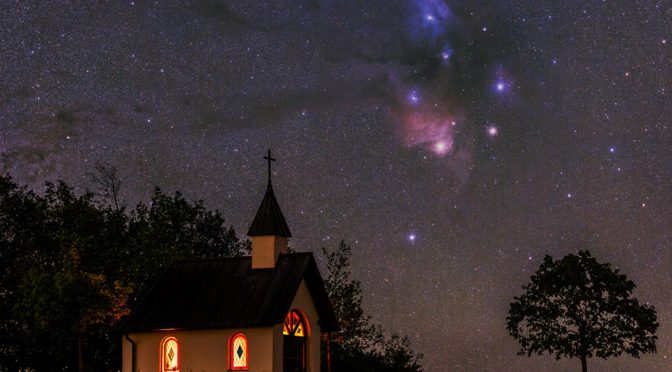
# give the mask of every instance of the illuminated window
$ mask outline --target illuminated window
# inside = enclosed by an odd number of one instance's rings
[[[306,341],[307,333],[306,324],[304,318],[300,312],[296,310],[292,310],[287,315],[283,327],[283,370],[286,372],[305,372],[307,363],[306,358]]]
[[[292,310],[287,314],[283,327],[283,335],[290,336],[301,337],[305,337],[305,329],[302,317],[297,310]]]
[[[175,337],[167,337],[162,340],[160,350],[160,372],[179,372],[179,348],[177,340]]]
[[[248,370],[248,345],[246,337],[241,333],[239,333],[232,336],[229,342],[229,370]]]

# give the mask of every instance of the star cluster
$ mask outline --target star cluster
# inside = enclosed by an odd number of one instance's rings
[[[179,190],[222,211],[239,233],[244,233],[262,197],[266,174],[262,157],[269,147],[278,160],[274,166],[274,189],[293,233],[294,248],[315,251],[344,239],[353,246],[354,275],[362,280],[366,310],[389,331],[409,335],[416,350],[424,353],[427,371],[537,370],[562,371],[576,368],[576,361],[556,361],[551,357],[520,357],[504,325],[509,303],[548,253],[556,258],[587,247],[599,261],[612,263],[638,285],[635,296],[656,306],[660,323],[658,353],[635,360],[627,357],[590,363],[596,370],[659,371],[672,369],[672,136],[672,4],[661,1],[487,1],[483,0],[343,1],[133,1],[105,3],[1,2],[0,169],[39,191],[45,181],[63,179],[81,191],[93,186],[86,175],[98,161],[118,166],[122,179],[122,196],[128,206],[147,199],[156,184],[168,191]]]

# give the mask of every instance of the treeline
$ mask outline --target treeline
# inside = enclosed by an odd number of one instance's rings
[[[219,212],[207,210],[201,202],[188,202],[178,193],[169,196],[156,188],[149,205],[139,204],[133,209],[118,208],[103,200],[97,200],[92,193],[76,195],[66,183],[48,184],[41,195],[15,184],[9,176],[0,177],[0,369],[10,371],[30,369],[38,371],[73,370],[117,370],[120,365],[120,324],[140,295],[173,260],[235,256],[247,253],[248,243],[239,239],[233,229],[227,226]]]
[[[117,199],[118,184],[111,175],[104,183],[114,191],[102,199],[89,192],[79,195],[66,183],[48,184],[40,195],[17,184],[8,176],[0,176],[0,371],[32,370],[37,371],[73,370],[86,371],[116,371],[121,365],[121,323],[137,300],[173,260],[230,257],[249,254],[250,241],[240,238],[219,212],[206,209],[202,201],[189,202],[179,193],[167,194],[156,188],[149,204],[140,203],[132,209],[121,206]],[[327,255],[329,264],[326,284],[343,328],[331,341],[333,371],[421,371],[420,356],[413,352],[407,339],[397,337],[385,338],[380,328],[373,326],[361,309],[361,290],[358,282],[349,278],[349,247],[344,244]],[[363,366],[360,370],[347,363],[356,363]]]

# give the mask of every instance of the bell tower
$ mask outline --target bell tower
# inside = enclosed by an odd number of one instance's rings
[[[274,268],[279,255],[288,251],[288,238],[291,237],[291,233],[275,197],[273,192],[271,180],[271,163],[276,160],[271,157],[271,153],[269,149],[268,155],[264,157],[268,162],[268,183],[265,195],[250,227],[247,234],[251,238],[252,244],[252,269],[259,269]]]

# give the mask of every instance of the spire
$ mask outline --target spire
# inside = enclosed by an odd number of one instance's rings
[[[268,181],[266,193],[251,225],[248,232],[248,236],[277,236],[286,238],[291,237],[290,231],[273,192],[271,181],[271,162],[277,160],[272,158],[270,150],[268,150],[268,155],[263,157],[268,161]]]
[[[284,237],[291,237],[291,233],[272,190],[272,186],[269,179],[265,196],[264,197],[253,221],[248,231],[247,235],[251,237],[256,236],[263,236],[270,235]]]

